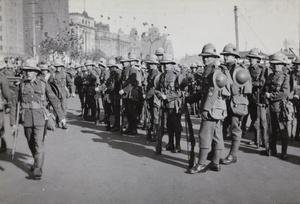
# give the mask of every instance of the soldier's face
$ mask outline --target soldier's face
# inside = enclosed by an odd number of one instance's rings
[[[38,73],[37,72],[32,70],[28,70],[26,73],[26,79],[30,81],[34,81],[36,78]]]
[[[150,70],[152,70],[157,69],[157,65],[155,64],[150,64],[149,66]]]
[[[230,63],[235,62],[235,58],[236,60],[235,56],[231,55],[224,55],[224,62],[226,63]]]
[[[165,69],[163,70],[167,71],[171,70],[173,66],[172,64],[165,64],[164,67]]]
[[[204,65],[207,65],[213,62],[215,59],[214,57],[206,56],[208,57],[203,57],[203,61]]]
[[[276,72],[282,72],[283,70],[284,65],[282,64],[273,64],[272,67],[275,73]]]
[[[257,64],[259,60],[256,58],[249,58],[250,65],[256,65]]]

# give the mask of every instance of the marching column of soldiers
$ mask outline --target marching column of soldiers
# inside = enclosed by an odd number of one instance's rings
[[[75,92],[79,96],[81,112],[79,116],[84,121],[105,125],[106,131],[119,132],[124,135],[139,135],[139,127],[147,131],[145,139],[149,142],[156,142],[156,154],[162,154],[162,138],[164,134],[168,134],[168,142],[164,148],[173,153],[181,153],[182,114],[189,121],[189,114],[194,115],[197,122],[200,126],[199,133],[199,150],[198,161],[194,162],[194,143],[189,155],[189,166],[186,172],[191,174],[207,172],[207,170],[220,171],[222,164],[227,165],[237,162],[238,152],[242,139],[245,134],[247,122],[250,118],[250,125],[248,131],[254,131],[254,138],[248,143],[264,148],[263,153],[268,156],[277,156],[277,140],[281,140],[280,159],[288,160],[288,145],[289,139],[299,141],[300,125],[300,57],[293,60],[291,65],[287,57],[280,52],[275,53],[269,57],[269,68],[262,63],[263,58],[257,48],[251,49],[247,57],[251,65],[247,66],[239,61],[241,56],[233,44],[226,45],[221,53],[224,60],[217,53],[214,44],[208,43],[203,48],[200,54],[201,62],[192,63],[190,67],[176,63],[170,54],[166,53],[163,48],[158,48],[154,54],[141,61],[132,53],[120,57],[107,59],[101,58],[98,63],[88,59],[83,65],[79,63],[66,65],[63,61],[58,59],[51,63],[38,62],[31,59],[23,62],[19,59],[12,63],[4,60],[0,61],[1,74],[0,79],[0,120],[1,152],[6,152],[7,144],[4,134],[4,113],[10,113],[10,121],[14,138],[12,158],[15,152],[15,143],[19,121],[23,126],[28,145],[34,159],[34,163],[31,168],[35,179],[41,179],[43,172],[43,165],[45,158],[45,137],[50,125],[67,130],[67,101],[69,97],[75,97]],[[225,158],[221,158],[221,153],[224,148],[224,139],[231,139],[230,150]],[[191,128],[187,132],[187,142],[195,141]],[[205,163],[210,160],[209,164]]]

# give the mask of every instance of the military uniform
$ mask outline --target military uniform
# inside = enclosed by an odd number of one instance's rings
[[[4,135],[5,131],[4,116],[5,116],[4,111],[5,111],[4,102],[5,102],[4,100],[10,105],[12,101],[12,96],[9,87],[8,82],[6,76],[1,76],[0,74],[0,129],[1,147],[0,151],[5,151],[7,147],[6,142]]]
[[[37,179],[40,179],[42,175],[42,170],[44,162],[45,152],[45,144],[46,126],[47,112],[46,108],[47,104],[46,98],[49,100],[60,122],[65,123],[65,116],[63,112],[60,100],[56,96],[53,92],[49,84],[41,79],[37,78],[31,81],[27,80],[20,84],[20,89],[18,93],[18,97],[21,104],[21,121],[24,128],[25,137],[26,137],[28,144],[30,150],[34,159],[33,173]],[[14,125],[15,119],[16,107],[16,103],[13,103],[12,110],[11,108],[12,125]],[[27,65],[23,68],[26,71],[32,70],[39,71],[39,69],[32,65],[33,61],[31,64]]]
[[[249,71],[238,64],[235,59],[240,57],[236,50],[234,45],[229,44],[224,47],[223,53],[220,53],[226,57],[231,56],[235,58],[234,61],[226,62],[226,66],[222,65],[226,71],[227,68],[228,72],[226,74],[230,80],[230,86],[231,96],[229,100],[227,100],[228,113],[228,117],[224,120],[224,129],[230,131],[232,140],[230,151],[228,155],[225,159],[221,159],[221,164],[229,164],[233,163],[237,161],[237,154],[240,144],[242,136],[242,131],[241,127],[242,121],[244,116],[248,114],[248,106],[249,102],[248,97],[252,90],[252,86]],[[244,82],[242,84],[240,80]],[[241,79],[238,78],[241,77]]]
[[[295,137],[291,139],[296,139],[294,140],[299,141],[300,139],[299,137],[300,133],[300,99],[299,101],[300,95],[300,71],[299,67],[300,61],[298,57],[294,62],[293,60],[294,67],[295,65],[294,70],[291,76],[293,91],[292,90],[293,95],[292,102],[293,102],[295,118],[296,121],[294,122],[296,123],[294,128],[295,130]]]
[[[167,70],[165,66],[165,72],[160,75],[159,78],[158,84],[156,87],[155,93],[159,99],[161,99],[163,111],[167,114],[167,118],[166,123],[169,140],[166,149],[175,153],[181,151],[181,147],[180,144],[182,127],[181,122],[181,108],[182,104],[183,94],[179,87],[181,82],[184,77],[181,75],[177,76],[177,75],[172,68]],[[176,64],[172,59],[172,57],[167,54],[163,56],[161,63],[164,64]],[[174,144],[174,135],[176,140],[176,147]],[[166,66],[168,65],[163,65]]]
[[[287,119],[288,121],[287,114],[288,112],[287,107],[288,97],[290,93],[290,77],[282,70],[276,70],[278,66],[283,66],[287,64],[287,57],[279,52],[273,55],[270,62],[273,67],[274,65],[274,73],[270,74],[268,77],[265,88],[266,92],[266,97],[268,100],[270,108],[271,120],[271,134],[270,143],[271,155],[276,156],[277,152],[276,146],[278,134],[279,133],[281,137],[282,147],[282,152],[281,159],[287,159],[287,154],[288,142],[289,138],[287,128]]]

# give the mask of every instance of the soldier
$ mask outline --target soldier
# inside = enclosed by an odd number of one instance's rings
[[[4,136],[5,130],[4,115],[5,117],[4,110],[5,112],[4,99],[5,99],[8,105],[8,107],[9,109],[12,101],[12,97],[11,93],[7,79],[5,75],[0,75],[0,132],[1,144],[0,153],[5,152],[7,148],[7,146],[6,141]],[[0,61],[0,69],[2,69],[6,67],[6,65],[4,61]]]
[[[148,69],[149,69],[148,73],[147,82],[146,92],[145,93],[145,97],[149,105],[150,119],[150,126],[148,131],[147,140],[154,141],[156,141],[156,134],[158,126],[158,114],[159,116],[158,109],[160,101],[154,93],[155,89],[155,79],[160,73],[158,69],[158,63],[159,65],[158,59],[156,55],[151,55],[149,59],[146,61]]]
[[[93,72],[93,70],[92,70],[95,65],[95,64],[88,60],[85,64],[85,66],[82,70],[83,74],[82,77],[83,93],[85,93],[84,108],[84,112],[83,119],[86,120],[88,119],[89,109],[91,110],[91,120],[95,122],[95,124],[97,123],[96,114],[96,100],[95,98],[96,92],[95,88],[99,85],[99,79]]]
[[[242,131],[241,127],[242,121],[244,116],[248,114],[248,106],[249,102],[248,100],[248,96],[251,92],[252,86],[249,71],[238,64],[237,59],[241,57],[233,44],[227,44],[224,48],[222,53],[219,53],[224,56],[225,65],[220,65],[228,70],[226,74],[231,80],[230,86],[231,94],[231,98],[227,101],[228,111],[228,116],[224,122],[224,128],[230,132],[232,139],[230,151],[228,155],[225,159],[221,159],[220,163],[228,165],[237,161],[237,154],[240,144],[242,136]]]
[[[294,136],[295,136],[294,140],[298,141],[300,140],[299,136],[300,132],[300,99],[299,101],[300,95],[300,60],[298,56],[293,62],[294,66],[294,71],[292,75],[292,79],[293,89],[293,104],[295,108],[296,124],[296,131]]]
[[[81,110],[85,109],[84,108],[84,94],[82,84],[82,67],[84,66],[78,63],[76,63],[74,67],[74,68],[76,71],[76,73],[74,77],[74,84],[76,88],[76,92],[77,92],[79,97],[81,106]],[[81,114],[80,113],[79,117],[82,117],[82,113],[83,115],[82,111]]]
[[[173,153],[177,153],[181,151],[180,141],[182,128],[181,121],[181,109],[183,94],[179,86],[183,79],[183,75],[176,75],[174,71],[174,66],[176,63],[169,54],[165,54],[160,62],[163,67],[164,72],[159,76],[158,83],[156,87],[155,93],[161,101],[161,105],[163,108],[167,115],[167,128],[169,140],[165,150],[172,151]],[[176,140],[176,147],[174,144],[174,135]]]
[[[105,86],[106,88],[103,89],[105,93],[109,94],[111,99],[111,105],[115,107],[113,109],[114,111],[114,124],[111,130],[112,131],[119,131],[120,129],[120,97],[119,93],[121,84],[121,71],[116,63],[117,62],[113,59],[110,59],[108,62],[107,66],[110,70],[110,75]]]
[[[46,114],[45,110],[47,105],[46,98],[50,101],[59,119],[59,123],[63,126],[66,126],[66,121],[65,116],[63,112],[60,100],[56,97],[48,83],[37,77],[37,75],[42,72],[37,67],[37,62],[34,60],[28,60],[26,64],[22,69],[26,72],[25,81],[20,84],[20,89],[18,93],[18,97],[21,104],[22,112],[22,119],[21,119],[24,129],[25,136],[27,140],[29,148],[31,152],[34,159],[34,164],[31,169],[32,169],[35,179],[41,179],[43,171],[42,170],[44,162],[45,152],[45,144],[44,144],[46,133]],[[16,103],[13,103],[11,111],[11,117],[13,118],[11,122],[13,132],[16,130],[15,123]]]
[[[267,119],[267,104],[262,95],[262,88],[264,85],[268,76],[268,70],[264,66],[260,64],[260,60],[263,58],[259,55],[259,51],[256,47],[250,50],[247,56],[249,60],[250,64],[248,68],[252,80],[252,84],[253,88],[249,98],[249,105],[251,122],[254,128],[254,137],[255,135],[254,143],[259,146],[260,141],[256,141],[262,139],[262,143],[266,150],[269,154],[269,138],[267,132],[268,128]],[[257,138],[260,134],[262,138]]]
[[[38,66],[42,73],[42,78],[43,76],[44,80],[48,82],[51,75],[48,65],[42,62],[38,64]]]
[[[205,67],[200,91],[190,96],[186,97],[186,103],[190,103],[198,101],[201,99],[200,108],[201,117],[202,117],[199,134],[199,159],[197,164],[192,169],[188,169],[188,173],[194,174],[197,173],[202,173],[209,169],[215,171],[220,171],[221,169],[219,163],[221,152],[224,147],[222,127],[222,123],[227,114],[226,100],[230,95],[229,81],[226,75],[224,74],[227,70],[217,65],[216,60],[220,57],[216,53],[216,47],[210,43],[204,46],[201,54]],[[207,156],[211,148],[213,153],[212,162],[206,165]]]
[[[282,150],[281,159],[287,159],[287,154],[288,142],[289,138],[287,128],[287,113],[288,113],[286,105],[287,105],[288,97],[290,93],[290,77],[283,71],[284,67],[288,64],[288,60],[287,56],[279,52],[277,52],[270,57],[270,62],[273,73],[268,76],[265,87],[265,96],[268,100],[270,107],[271,121],[271,130],[270,147],[272,156],[277,156],[277,151],[276,146],[278,134],[279,133],[281,137],[282,146]]]
[[[66,118],[67,112],[67,98],[69,93],[67,88],[68,86],[71,87],[71,93],[72,97],[75,97],[75,89],[73,81],[68,74],[67,75],[64,69],[64,63],[60,60],[56,60],[53,65],[55,69],[55,70],[49,78],[49,83],[53,83],[57,85],[60,89],[61,93],[61,97],[60,99],[64,113],[64,114]],[[66,125],[61,128],[63,129],[68,129],[67,125]],[[58,119],[57,122],[59,122]]]

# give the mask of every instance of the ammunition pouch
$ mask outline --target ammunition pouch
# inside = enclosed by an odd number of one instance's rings
[[[214,119],[218,120],[222,120],[226,118],[227,116],[227,111],[226,102],[222,97],[218,97],[215,101],[212,107],[209,111],[210,116]]]
[[[230,106],[232,111],[235,115],[242,116],[244,116],[248,114],[248,106],[249,102],[247,98],[241,95],[234,95],[231,100],[230,102]]]

